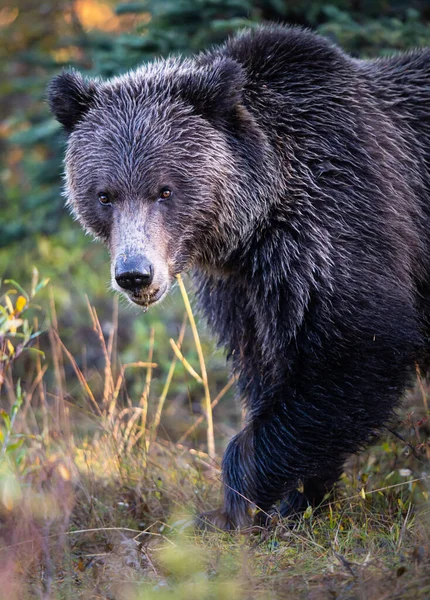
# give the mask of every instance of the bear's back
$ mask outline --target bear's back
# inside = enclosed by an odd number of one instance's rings
[[[356,62],[365,76],[374,96],[378,98],[385,112],[395,119],[399,127],[403,127],[405,123],[409,125],[413,133],[415,144],[413,151],[422,155],[424,172],[430,188],[430,48],[411,51],[386,58]]]
[[[247,74],[248,85],[257,87],[266,86],[281,92],[286,88],[290,89],[296,85],[303,86],[307,84],[314,85],[322,84],[327,78],[331,79],[333,74],[338,76],[342,72],[346,73],[349,63],[348,56],[343,53],[341,49],[333,45],[326,39],[310,31],[297,27],[265,26],[250,30],[246,30],[230,39],[222,46],[214,49],[198,57],[197,61],[206,64],[221,56],[226,56],[235,60],[243,66]]]

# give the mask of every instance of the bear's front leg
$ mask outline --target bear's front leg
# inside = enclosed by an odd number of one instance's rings
[[[263,419],[256,417],[237,435],[232,439],[226,451],[223,461],[224,505],[223,509],[207,516],[217,527],[225,529],[242,529],[251,525],[255,512],[259,513],[260,521],[266,522],[275,503],[281,499],[280,514],[284,517],[302,513],[308,505],[316,506],[321,503],[325,495],[333,486],[340,476],[346,455],[339,451],[337,456],[325,457],[324,446],[320,448],[318,457],[311,457],[315,449],[312,443],[306,448],[305,433],[301,428],[297,431],[284,407],[279,409]],[[301,493],[297,489],[300,483],[304,487]]]
[[[199,525],[205,528],[230,530],[243,529],[252,525],[255,512],[260,511],[264,519],[275,502],[296,486],[300,478],[300,473],[291,469],[290,465],[300,465],[292,450],[292,436],[282,410],[262,418],[254,417],[230,442],[225,453],[222,465],[224,489],[224,507],[204,514],[199,519]]]
[[[230,441],[222,461],[222,477],[224,485],[224,504],[221,508],[199,515],[198,526],[204,529],[227,530],[244,529],[252,524],[255,507],[256,492],[255,487],[255,465],[253,424],[249,424]]]

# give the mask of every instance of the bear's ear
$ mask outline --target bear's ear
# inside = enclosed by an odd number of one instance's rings
[[[63,126],[67,133],[71,133],[76,125],[90,108],[94,102],[96,94],[96,82],[85,80],[80,73],[73,71],[65,71],[53,79],[48,86],[47,91],[47,96],[49,105],[52,112],[56,118]]]
[[[242,94],[246,79],[245,71],[239,63],[229,58],[221,58],[211,62],[207,62],[182,78],[180,95],[186,102],[191,104],[196,112],[213,123],[220,123],[226,120],[242,100]]]

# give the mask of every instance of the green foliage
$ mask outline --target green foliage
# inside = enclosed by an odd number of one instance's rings
[[[420,12],[413,8],[405,8],[403,15],[388,14],[375,18],[363,19],[361,15],[348,12],[332,5],[325,5],[322,10],[325,20],[319,27],[320,33],[332,39],[356,56],[369,57],[387,55],[410,48],[430,45],[430,30],[428,22],[422,22]]]

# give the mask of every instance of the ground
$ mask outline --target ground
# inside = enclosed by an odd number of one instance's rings
[[[176,341],[176,357],[158,394],[154,394],[154,340],[143,362],[123,365],[115,349],[116,328],[105,334],[92,307],[89,318],[105,364],[99,369],[87,369],[66,349],[56,328],[56,316],[51,314],[52,327],[49,334],[49,361],[33,351],[33,359],[24,356],[23,348],[39,343],[25,327],[36,284],[28,297],[20,290],[2,297],[0,389],[4,408],[2,414],[0,480],[0,599],[55,598],[135,600],[274,599],[422,599],[430,597],[430,526],[428,464],[429,457],[428,386],[420,374],[389,428],[373,445],[349,461],[334,499],[327,499],[320,511],[307,511],[297,522],[273,521],[270,529],[257,526],[240,533],[197,532],[192,523],[197,513],[217,507],[221,501],[220,456],[232,432],[228,423],[233,404],[225,389],[213,390],[214,375],[209,367],[207,377],[199,353],[200,342],[189,305],[184,333],[196,343],[197,353],[189,352],[190,366],[180,351],[182,331]],[[172,390],[180,370],[199,386],[203,409],[196,415]],[[142,392],[136,395],[131,384],[139,369],[144,371]],[[28,367],[21,383],[14,375],[23,359]],[[205,408],[213,392],[213,432]]]

